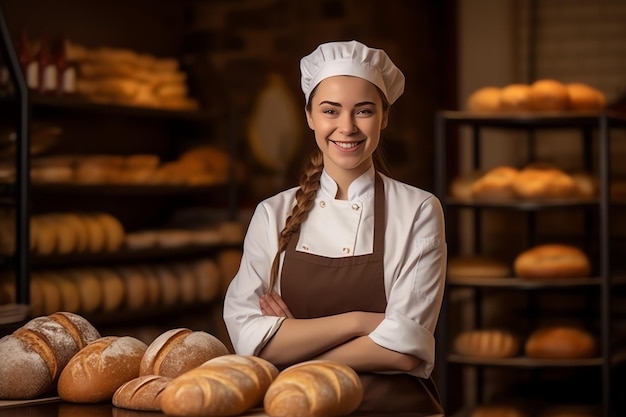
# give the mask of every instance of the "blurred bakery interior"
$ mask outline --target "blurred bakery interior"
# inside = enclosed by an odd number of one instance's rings
[[[626,257],[626,2],[619,0],[504,0],[380,1],[190,0],[81,2],[77,0],[0,0],[3,21],[0,93],[0,337],[11,333],[32,318],[66,310],[84,316],[104,335],[130,335],[148,343],[168,329],[183,327],[209,332],[231,349],[221,318],[221,297],[238,267],[247,222],[258,201],[295,184],[302,164],[315,144],[305,122],[297,61],[322,41],[356,39],[386,51],[407,76],[406,92],[394,105],[382,144],[394,177],[437,194],[445,207],[449,260],[446,294],[437,331],[437,365],[434,373],[449,416],[624,416],[626,405],[618,389],[626,379],[625,275]]]

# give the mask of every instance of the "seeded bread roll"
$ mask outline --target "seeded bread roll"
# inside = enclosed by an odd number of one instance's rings
[[[231,354],[214,358],[172,380],[162,392],[160,401],[161,409],[165,414],[173,416],[233,416],[238,415],[255,406],[260,405],[269,386],[278,374],[277,368],[266,360],[256,357]]]
[[[160,410],[160,395],[164,388],[173,378],[155,375],[146,375],[140,376],[127,382],[118,388],[114,394],[112,400],[113,405],[117,407],[134,410],[148,411],[153,410]]]
[[[31,320],[11,334],[0,339],[0,399],[33,399],[52,390],[57,379],[72,357],[89,343],[99,338],[100,334],[89,322],[82,317],[69,312],[59,312],[46,316],[41,316]]]
[[[569,326],[551,326],[535,330],[528,338],[525,344],[525,351],[527,356],[535,358],[554,359],[577,359],[593,357],[597,352],[597,340],[591,333],[583,329]]]
[[[202,331],[195,331],[185,328],[179,328],[166,331],[156,338],[148,347],[141,361],[139,375],[159,375],[173,378],[204,363],[209,360],[229,353],[225,345],[213,335]]]
[[[141,360],[147,348],[146,344],[135,338],[128,336],[106,336],[92,342],[75,354],[61,373],[57,385],[59,396],[66,401],[80,403],[94,403],[111,400],[116,390],[125,383],[139,376],[139,368]]]
[[[454,340],[454,348],[457,353],[468,356],[486,358],[508,358],[516,356],[519,352],[520,348],[520,340],[512,333],[504,330],[490,329],[480,329],[461,332]]]
[[[573,246],[561,244],[545,244],[538,245],[519,254],[514,261],[514,270],[517,276],[528,279],[574,278],[579,277],[587,277],[591,271],[591,265],[589,259],[583,251]]]
[[[358,407],[363,397],[363,388],[356,372],[348,366],[340,363],[324,360],[312,360],[293,365],[282,371],[270,386],[264,398],[264,407],[267,414],[272,417],[293,416],[330,417],[348,415]]]

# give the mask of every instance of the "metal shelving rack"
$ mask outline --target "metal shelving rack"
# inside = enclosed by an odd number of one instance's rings
[[[486,280],[479,282],[457,282],[448,279],[446,293],[458,288],[472,288],[475,299],[475,317],[480,317],[481,290],[488,288],[528,292],[560,287],[597,288],[599,295],[599,335],[600,351],[598,357],[581,361],[572,361],[552,363],[521,358],[498,361],[468,360],[452,353],[452,335],[448,334],[449,302],[444,300],[437,337],[437,373],[444,405],[449,413],[460,412],[450,409],[463,400],[453,399],[456,389],[463,389],[450,373],[449,364],[477,367],[476,390],[477,402],[481,402],[483,378],[482,369],[486,367],[502,366],[516,369],[535,368],[547,368],[553,366],[599,367],[601,378],[600,408],[603,417],[613,416],[611,379],[617,353],[612,346],[611,335],[612,308],[611,291],[614,285],[610,264],[610,215],[611,211],[610,188],[610,129],[626,127],[626,120],[623,116],[607,113],[596,114],[580,113],[492,115],[478,114],[456,111],[441,111],[436,115],[435,190],[447,212],[460,209],[473,209],[474,230],[480,230],[481,224],[480,211],[486,209],[518,210],[525,212],[530,220],[529,229],[536,226],[533,221],[535,212],[542,210],[581,208],[587,212],[595,210],[597,221],[597,276],[588,278],[556,283],[546,282],[540,285],[522,283],[514,278],[503,283]],[[599,194],[597,199],[565,202],[519,202],[502,203],[456,201],[447,195],[449,182],[447,176],[450,159],[448,143],[459,125],[470,127],[472,132],[473,166],[479,169],[481,165],[481,134],[483,128],[497,128],[529,132],[529,158],[534,158],[534,131],[541,129],[577,129],[582,132],[583,148],[583,161],[585,168],[591,168],[595,162],[592,149],[595,131],[597,135],[597,174],[599,182]],[[481,247],[479,233],[474,234],[474,249]]]

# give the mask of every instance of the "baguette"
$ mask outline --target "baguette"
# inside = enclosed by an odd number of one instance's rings
[[[31,320],[11,334],[0,339],[0,399],[32,399],[52,390],[57,379],[73,356],[89,343],[99,338],[100,334],[85,318],[69,312],[58,312],[47,316],[41,316]]]
[[[120,337],[114,336],[106,336],[96,340],[86,346],[74,355],[60,375],[57,386],[59,396],[66,401],[80,403],[93,403],[111,400],[116,390],[125,383],[139,376],[139,365],[147,347],[145,343],[135,338],[127,336]]]
[[[278,374],[277,368],[269,362],[257,357],[231,354],[214,358],[172,380],[161,393],[160,404],[162,410],[166,415],[191,417],[198,416],[233,416],[238,415],[255,406],[260,405],[269,386]]]
[[[156,338],[148,347],[141,361],[139,375],[158,375],[173,378],[200,365],[213,358],[230,353],[227,348],[221,341],[211,334],[201,331],[195,331],[185,328],[179,328],[166,331]]]
[[[305,417],[329,417],[348,415],[359,406],[363,397],[363,388],[357,373],[347,365],[327,360],[312,360],[290,366],[281,372],[268,389],[264,398],[264,407],[267,414],[271,417]]]
[[[112,401],[114,406],[127,409],[145,411],[159,411],[160,407],[159,402],[160,398],[160,394],[165,387],[173,378],[155,375],[140,376],[125,383],[117,389],[113,396]]]

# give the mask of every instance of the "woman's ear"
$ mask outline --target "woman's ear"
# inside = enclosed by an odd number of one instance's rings
[[[307,120],[308,125],[311,130],[315,130],[313,120],[309,111],[305,109],[305,116]]]
[[[381,130],[385,129],[388,125],[388,121],[389,111],[387,110],[388,111],[384,111],[383,117],[381,123]]]

